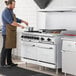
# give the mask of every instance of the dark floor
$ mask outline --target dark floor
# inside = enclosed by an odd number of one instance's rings
[[[40,73],[28,70],[18,67],[14,67],[10,68],[0,68],[0,76],[3,76],[1,75],[6,76],[49,76],[51,75],[47,75]]]

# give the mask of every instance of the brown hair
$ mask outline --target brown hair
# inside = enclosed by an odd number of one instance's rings
[[[15,2],[15,0],[7,0],[9,1],[5,1],[6,6],[7,5],[12,4],[12,2]]]

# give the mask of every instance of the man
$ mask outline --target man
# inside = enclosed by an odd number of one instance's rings
[[[16,48],[16,27],[21,27],[22,29],[25,27],[17,23],[25,23],[27,26],[28,24],[29,23],[20,19],[16,18],[15,13],[14,15],[13,10],[15,7],[15,0],[8,0],[6,1],[5,2],[6,6],[7,6],[4,10],[2,14],[2,20],[3,24],[2,29],[3,43],[3,47],[1,53],[1,65],[2,67],[6,67],[17,66],[17,64],[15,64],[12,62],[12,58],[11,54],[12,52],[12,48]]]

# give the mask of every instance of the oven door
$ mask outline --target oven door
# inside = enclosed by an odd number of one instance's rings
[[[32,60],[30,59],[34,60],[38,60],[37,55],[37,48],[35,47],[35,43],[33,42],[22,41],[21,50],[21,57],[26,58]]]
[[[47,63],[51,63],[55,64],[56,60],[55,58],[57,57],[55,57],[56,55],[55,51],[56,52],[55,50],[56,46],[54,45],[46,44],[40,43],[28,42],[22,41],[21,50],[21,57],[34,60],[38,60],[38,61]]]
[[[38,54],[38,60],[42,62],[55,64],[56,60],[55,57],[56,59],[55,55],[56,57],[55,53],[56,55],[55,50],[55,45],[45,44],[41,43],[37,43],[39,44],[36,44],[36,46]]]

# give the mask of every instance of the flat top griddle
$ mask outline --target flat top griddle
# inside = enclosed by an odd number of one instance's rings
[[[61,33],[61,31],[66,31],[66,29],[39,29],[43,31],[41,32],[50,33]]]

